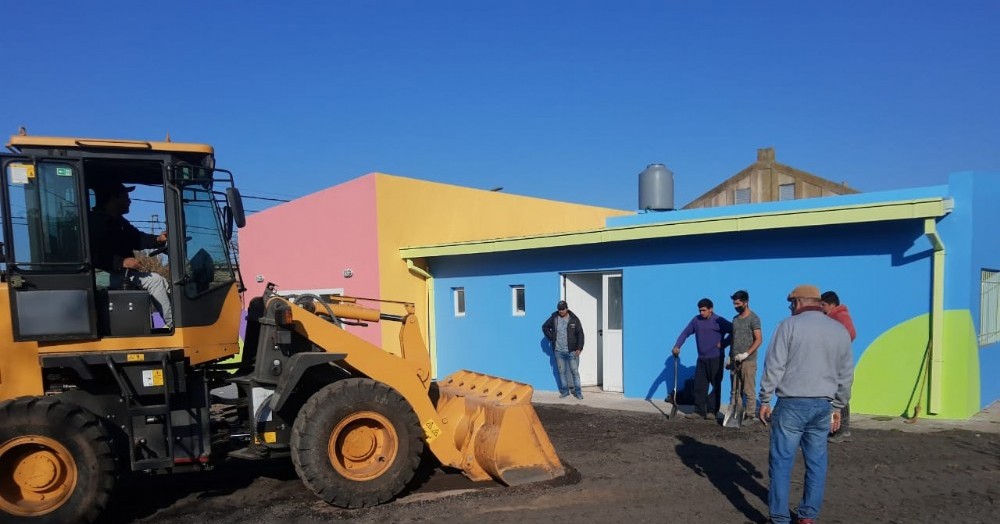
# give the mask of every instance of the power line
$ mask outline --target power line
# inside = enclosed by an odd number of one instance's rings
[[[279,202],[288,202],[291,200],[286,199],[282,199],[267,197],[263,197],[246,195],[242,195],[243,200],[244,199],[261,200]]]

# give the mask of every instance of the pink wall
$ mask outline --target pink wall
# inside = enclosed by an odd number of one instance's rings
[[[333,288],[343,288],[346,295],[379,298],[378,244],[375,175],[370,174],[251,215],[247,219],[247,226],[239,231],[240,259],[241,272],[247,288],[247,300],[261,294],[267,282],[275,282],[281,289],[292,290]],[[373,344],[381,345],[381,331],[376,323],[368,327],[350,327],[346,328]],[[344,278],[344,269],[352,269],[353,277]],[[255,282],[258,275],[263,276],[263,283]]]

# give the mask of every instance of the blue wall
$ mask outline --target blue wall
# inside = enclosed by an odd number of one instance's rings
[[[704,296],[713,299],[718,313],[728,318],[734,314],[728,296],[741,287],[751,293],[751,307],[762,317],[765,345],[778,322],[788,316],[786,294],[796,285],[807,282],[838,292],[853,314],[860,334],[855,345],[857,355],[876,336],[887,328],[930,309],[930,247],[923,235],[923,223],[916,221],[712,235],[509,253],[436,258],[431,268],[435,278],[439,377],[464,367],[527,382],[542,390],[555,390],[556,384],[540,329],[560,294],[560,272],[619,269],[623,271],[624,317],[624,384],[626,397],[662,397],[666,391],[668,354],[679,332],[696,313],[696,302]],[[527,316],[511,316],[510,285],[523,284],[526,290]],[[451,288],[465,287],[467,312],[464,318],[454,317]],[[682,349],[682,380],[696,364],[693,338]]]
[[[957,186],[954,192],[957,201],[971,200],[972,218],[970,244],[971,249],[970,266],[965,274],[960,275],[958,282],[965,282],[968,295],[969,307],[978,334],[981,328],[980,321],[981,307],[981,269],[1000,270],[1000,236],[998,232],[1000,212],[1000,173],[974,173],[964,172],[951,175],[950,182],[952,186]],[[981,392],[981,402],[984,407],[1000,397],[1000,380],[997,380],[997,371],[1000,367],[1000,342],[980,348],[979,356]],[[965,194],[966,189],[972,194]]]
[[[672,385],[672,361],[667,357],[679,332],[696,313],[696,302],[704,296],[715,301],[716,313],[730,319],[734,314],[728,296],[737,289],[747,289],[751,296],[750,306],[762,318],[764,342],[757,364],[760,371],[771,333],[788,314],[785,296],[797,284],[812,283],[824,290],[836,290],[851,312],[859,335],[854,345],[856,361],[873,340],[892,327],[931,310],[931,246],[924,235],[922,219],[901,221],[719,234],[488,254],[431,258],[431,271],[436,277],[435,311],[439,377],[463,367],[525,382],[545,391],[557,389],[551,357],[540,328],[560,296],[561,274],[585,271],[622,270],[624,297],[623,364],[625,396],[637,398],[661,398]],[[1000,202],[1000,175],[959,173],[950,177],[949,185],[890,192],[609,218],[609,227],[793,209],[814,208],[943,196],[954,197],[954,212],[940,220],[937,228],[947,248],[945,308],[969,310],[979,329],[980,277],[981,268],[1000,269],[1000,244],[995,233]],[[993,376],[1000,365],[1000,343],[979,350],[983,404],[1000,398],[1000,383]],[[511,312],[511,285],[525,286],[527,315],[517,318]],[[692,337],[681,350],[682,380],[692,374],[696,356]],[[454,317],[452,295],[453,287],[465,287],[467,312],[463,318]],[[728,398],[728,384],[723,385],[724,403]]]

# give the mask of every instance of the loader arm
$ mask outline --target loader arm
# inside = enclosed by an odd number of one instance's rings
[[[290,327],[324,351],[347,355],[337,363],[352,373],[360,374],[387,385],[399,392],[411,406],[421,425],[427,445],[442,464],[462,470],[467,477],[477,481],[492,478],[509,486],[555,478],[563,474],[564,470],[531,404],[532,388],[528,385],[497,377],[466,371],[459,371],[437,383],[437,406],[431,399],[430,358],[422,338],[413,305],[405,303],[406,316],[389,315],[351,304],[323,304],[319,307],[304,307],[288,302],[291,311]],[[392,320],[401,322],[400,337],[402,357],[389,353],[318,316],[323,314],[365,321]],[[287,301],[279,296],[271,299]]]
[[[454,429],[447,420],[439,416],[428,394],[430,386],[430,361],[426,350],[420,352],[416,348],[404,349],[404,357],[396,356],[352,334],[298,305],[288,302],[292,312],[293,329],[314,344],[328,352],[343,353],[347,355],[341,363],[352,371],[388,385],[400,393],[409,403],[421,424],[427,444],[442,464],[462,469],[462,458],[449,436],[454,434]],[[359,307],[331,304],[335,314],[339,313],[348,318],[372,321],[378,320],[378,316],[354,316],[363,310]],[[415,315],[409,314],[403,320],[401,339],[407,331],[415,332],[417,337],[407,336],[407,344],[414,344],[413,337],[423,345]],[[287,301],[279,296],[270,300]],[[320,308],[315,313],[323,313],[326,309]]]

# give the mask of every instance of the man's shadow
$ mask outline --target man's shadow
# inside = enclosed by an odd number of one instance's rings
[[[708,479],[718,491],[727,497],[731,504],[753,522],[764,522],[768,519],[748,501],[742,491],[747,491],[761,500],[766,508],[768,489],[757,481],[764,476],[751,462],[721,447],[702,443],[687,435],[678,435],[677,438],[680,442],[675,449],[680,460],[695,473]]]
[[[558,391],[560,387],[560,380],[559,373],[553,346],[551,342],[547,338],[543,336],[539,342],[542,352],[549,358],[550,368],[555,386]]]
[[[674,360],[679,358],[672,355],[669,355],[664,363],[664,367],[650,385],[644,398],[647,402],[652,399],[661,385],[664,385],[666,392],[663,398],[667,398],[672,397],[674,385]],[[684,390],[686,381],[694,375],[694,371],[693,367],[686,367],[677,362],[678,375],[676,381],[679,394]]]

